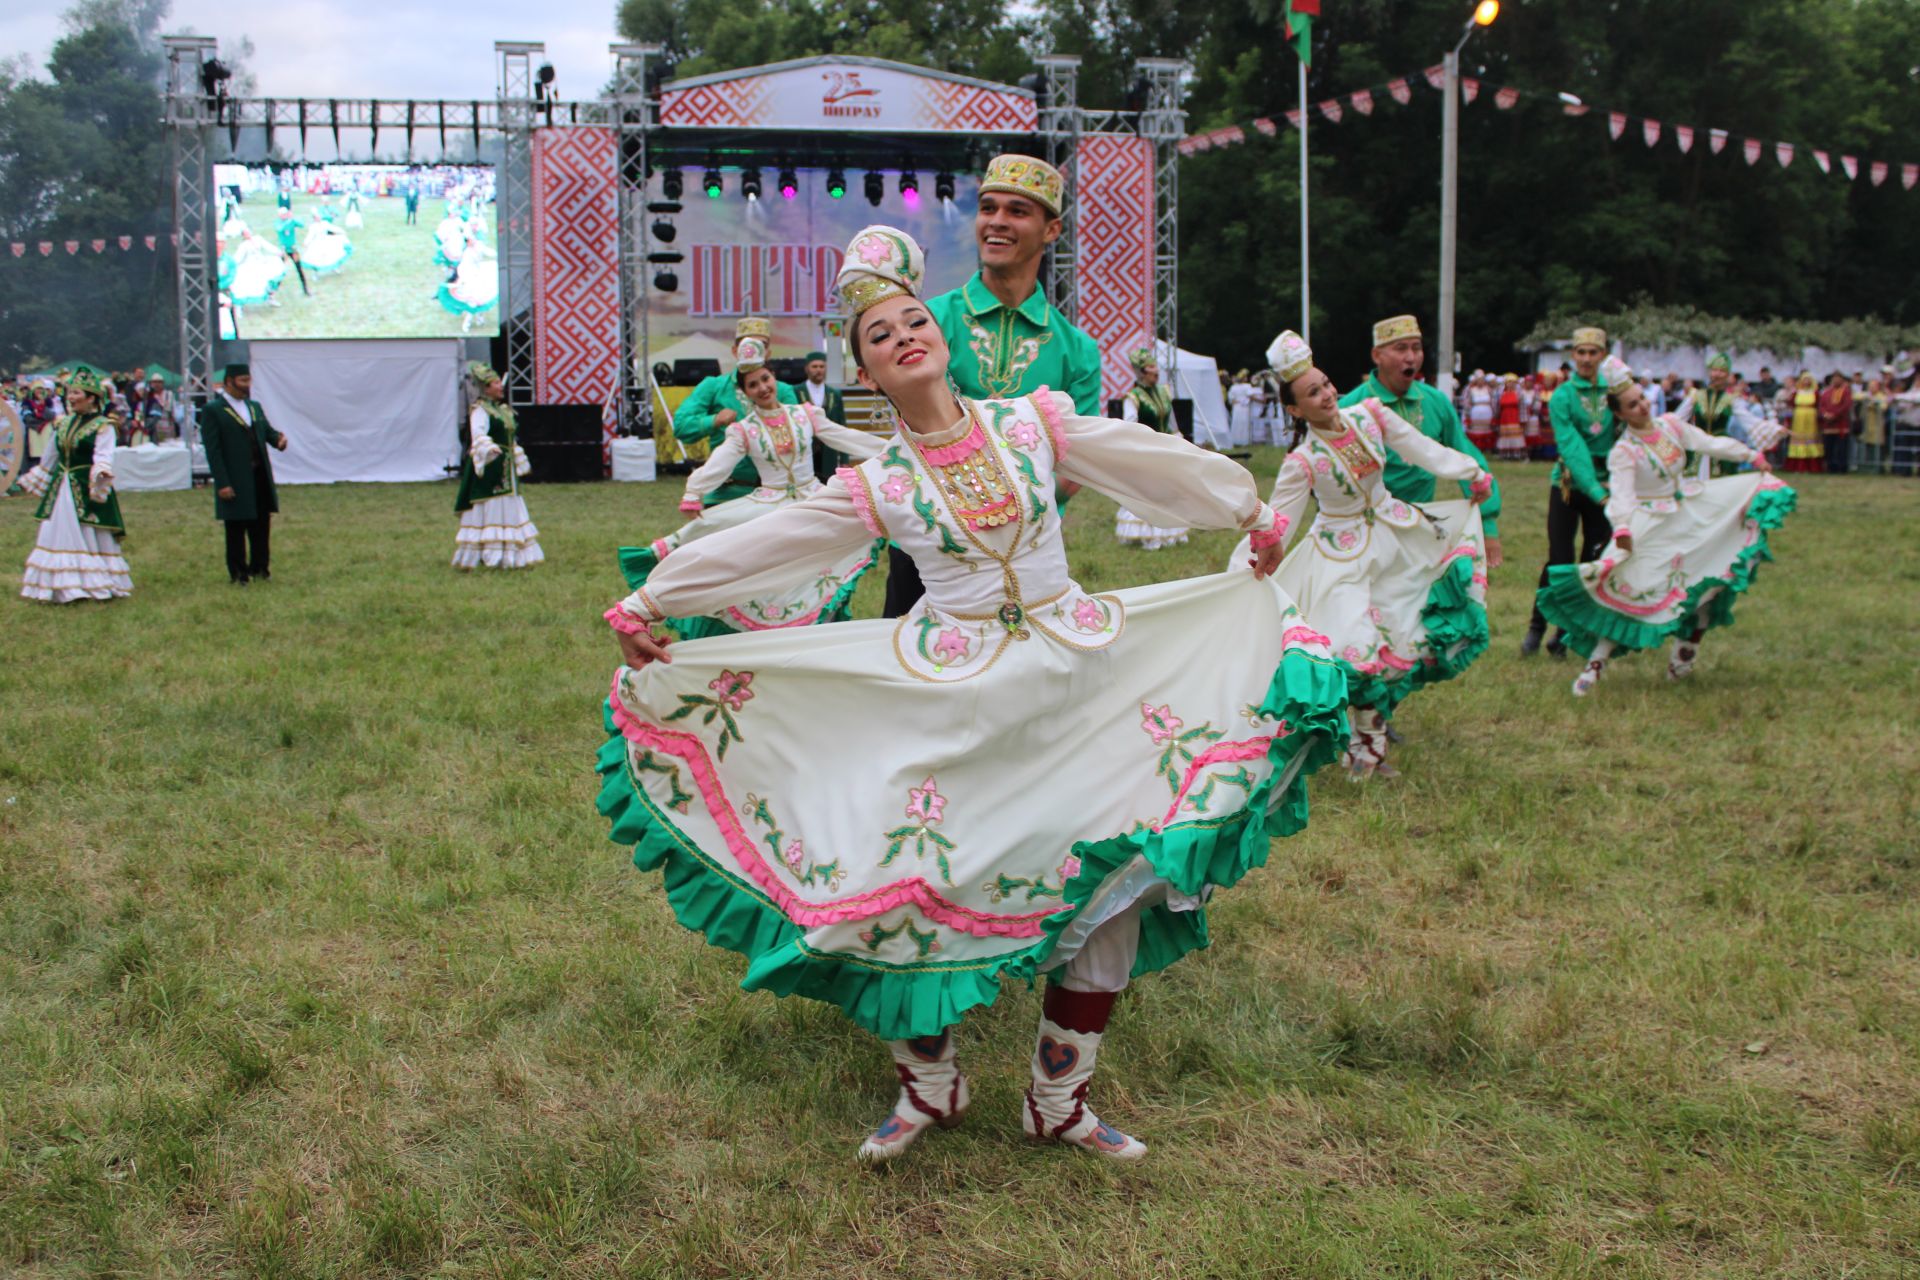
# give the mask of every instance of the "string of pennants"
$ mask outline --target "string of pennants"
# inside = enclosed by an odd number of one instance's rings
[[[1732,134],[1728,130],[1675,124],[1567,100],[1568,95],[1558,97],[1563,114],[1577,118],[1596,112],[1605,115],[1611,139],[1619,142],[1634,124],[1646,147],[1655,148],[1669,132],[1682,153],[1689,153],[1702,134],[1712,154],[1719,154],[1732,142],[1738,142],[1747,165],[1756,165],[1769,151],[1782,168],[1790,167],[1803,149],[1790,142],[1774,142]],[[1331,123],[1340,123],[1348,110],[1370,117],[1380,94],[1403,106],[1411,102],[1416,81],[1423,80],[1435,90],[1444,90],[1445,68],[1435,65],[1416,76],[1402,76],[1385,83],[1323,100],[1310,107]],[[1245,143],[1249,131],[1276,137],[1282,123],[1294,129],[1301,126],[1301,111],[1295,108],[1279,119],[1265,117],[1189,135],[1176,145],[1183,156]],[[1863,169],[1874,187],[1882,185],[1897,166],[1890,163],[1817,148],[1804,148],[1824,175],[1833,172],[1835,160],[1847,180],[1856,180]],[[1486,91],[1498,110],[1510,110],[1526,95],[1517,87],[1487,84],[1476,77],[1461,77],[1462,101],[1472,103]],[[1902,188],[1910,190],[1920,183],[1920,164],[1898,164]]]
[[[111,244],[123,251],[131,251],[137,242],[148,251],[155,251],[159,241],[164,238],[170,245],[178,245],[177,234],[158,235],[150,234],[142,236],[123,235],[110,238],[96,238],[85,240],[70,239],[62,241],[10,242],[8,246],[12,257],[23,258],[31,247],[43,257],[51,256],[57,246],[63,249],[69,257],[80,253],[83,245],[96,254],[104,253]]]

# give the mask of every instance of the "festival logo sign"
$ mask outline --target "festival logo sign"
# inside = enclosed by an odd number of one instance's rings
[[[1030,133],[1038,128],[1037,106],[1028,90],[876,59],[815,57],[675,81],[662,88],[661,124],[670,127],[820,131]]]

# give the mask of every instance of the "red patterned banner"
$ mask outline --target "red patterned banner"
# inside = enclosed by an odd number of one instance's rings
[[[1077,184],[1077,322],[1103,353],[1102,399],[1123,395],[1134,379],[1125,354],[1151,343],[1154,317],[1154,163],[1152,142],[1130,135],[1083,135],[1075,153]]]
[[[536,129],[533,140],[533,303],[535,338],[535,401],[542,404],[606,404],[616,388],[620,359],[616,178],[617,148],[611,128],[582,126]],[[507,298],[504,305],[517,305],[520,299]]]

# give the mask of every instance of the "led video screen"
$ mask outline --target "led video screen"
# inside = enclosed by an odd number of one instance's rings
[[[498,331],[499,278],[494,168],[470,165],[415,166],[343,163],[296,166],[221,164],[214,167],[221,335],[229,339],[490,336]]]

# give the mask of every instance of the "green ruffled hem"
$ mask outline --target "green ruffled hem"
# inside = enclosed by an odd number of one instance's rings
[[[1567,644],[1583,656],[1589,656],[1601,638],[1613,641],[1612,655],[1658,648],[1670,638],[1692,632],[1703,596],[1712,589],[1723,588],[1706,607],[1704,630],[1733,625],[1736,599],[1752,585],[1760,563],[1773,561],[1766,534],[1780,527],[1798,504],[1795,490],[1785,487],[1759,491],[1748,508],[1748,516],[1761,528],[1757,541],[1738,555],[1725,576],[1704,577],[1690,589],[1686,601],[1668,622],[1649,623],[1611,609],[1594,600],[1580,580],[1575,564],[1550,567],[1547,585],[1537,591],[1537,602],[1543,617],[1564,631]]]
[[[1460,676],[1489,646],[1491,637],[1486,609],[1471,593],[1474,562],[1463,557],[1452,562],[1432,586],[1420,614],[1426,637],[1422,658],[1413,669],[1389,679],[1381,675],[1357,673],[1343,661],[1354,706],[1371,706],[1389,717],[1397,706],[1417,690]],[[1424,660],[1427,653],[1433,654],[1434,662]]]
[[[838,1006],[858,1025],[887,1040],[932,1035],[958,1023],[969,1010],[997,1000],[1005,977],[1033,981],[1057,944],[1061,933],[1107,878],[1140,856],[1180,894],[1197,895],[1206,886],[1230,887],[1269,859],[1271,837],[1293,835],[1308,824],[1307,776],[1338,758],[1347,741],[1345,676],[1337,663],[1292,650],[1282,658],[1259,709],[1263,714],[1287,722],[1293,732],[1269,745],[1272,773],[1229,815],[1073,844],[1081,871],[1064,885],[1064,907],[1044,921],[1044,935],[1031,946],[993,959],[906,967],[811,950],[797,927],[753,884],[729,871],[690,840],[630,777],[626,740],[606,711],[607,738],[596,764],[604,779],[597,808],[611,822],[610,839],[633,848],[636,868],[661,871],[669,905],[681,925],[748,959],[742,989],[803,996]],[[1174,912],[1161,905],[1142,913],[1136,976],[1163,969],[1209,941],[1204,911]]]
[[[848,620],[851,614],[852,598],[860,582],[877,561],[885,545],[884,540],[875,540],[868,550],[868,564],[843,583],[821,608],[812,625],[820,625]],[[619,548],[617,554],[622,573],[632,591],[645,584],[660,559],[650,546]],[[661,621],[673,629],[683,641],[738,633],[742,630],[712,616],[668,617]]]

